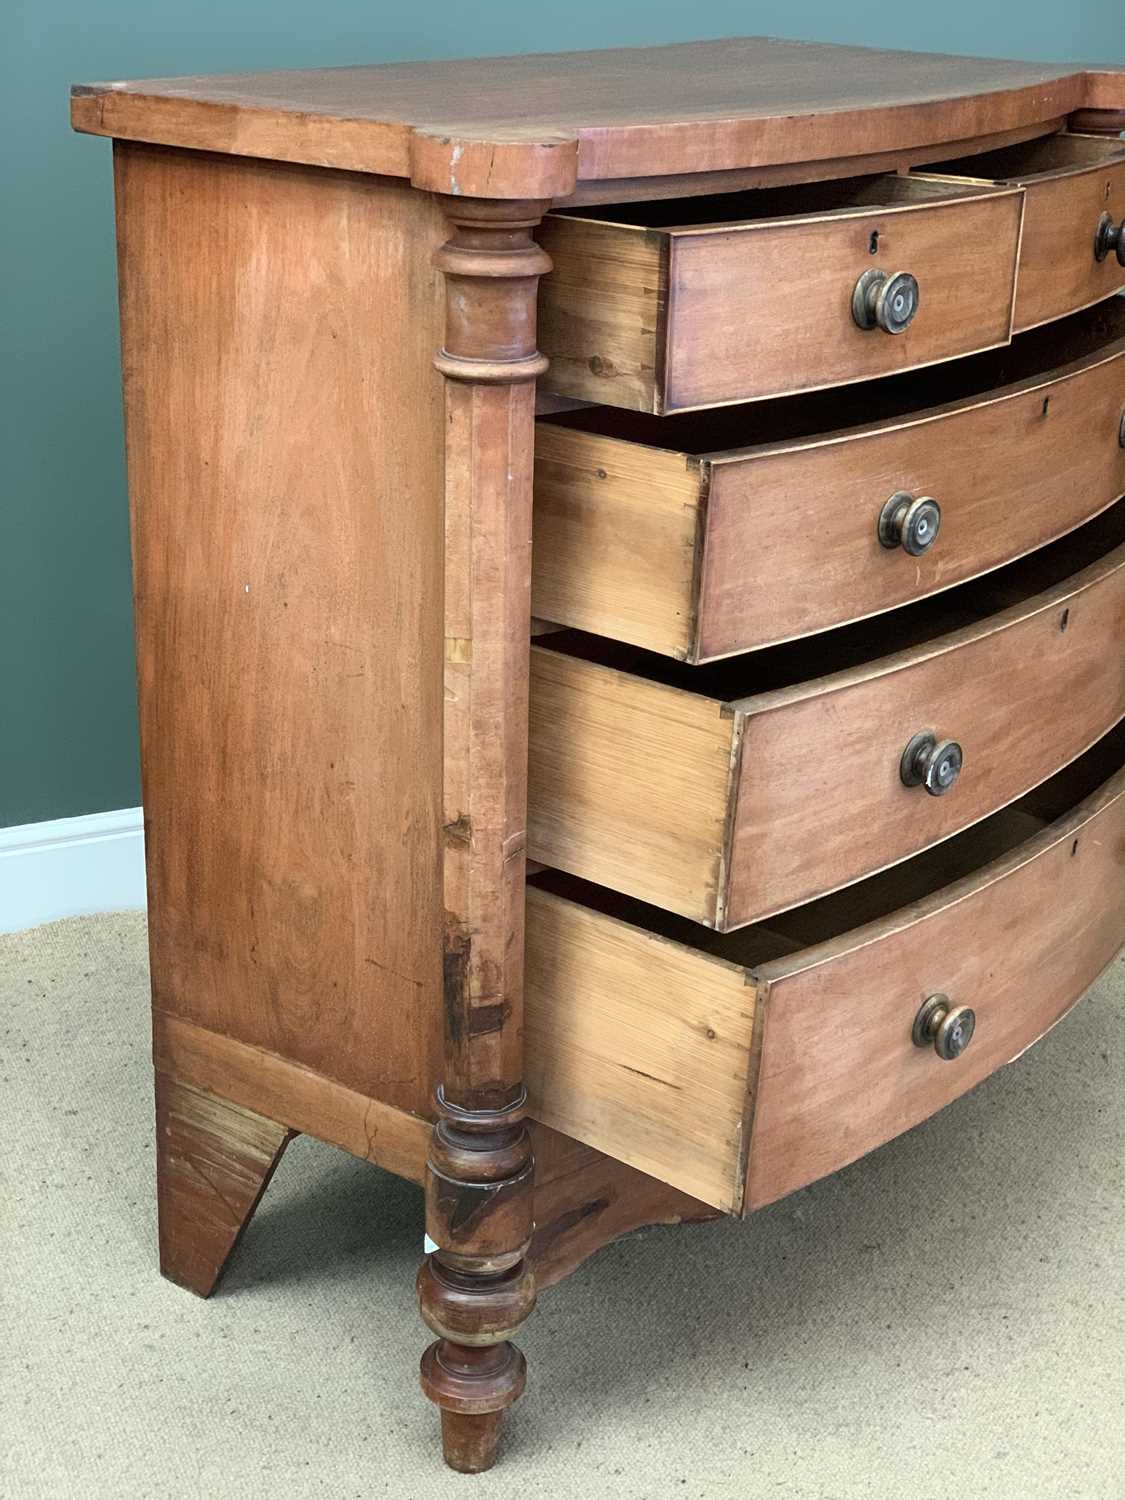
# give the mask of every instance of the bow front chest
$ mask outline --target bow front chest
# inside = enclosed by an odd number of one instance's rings
[[[426,1186],[427,1245],[417,1290],[433,1339],[421,1367],[455,1469],[486,1469],[527,1367],[512,1337],[543,1289],[632,1227],[749,1212],[824,1176],[924,1119],[1023,1051],[1073,1005],[1125,938],[1125,70],[1010,63],[748,39],[654,49],[77,86],[74,126],[114,140],[151,937],[162,1270],[207,1295],[292,1133],[307,1132]]]

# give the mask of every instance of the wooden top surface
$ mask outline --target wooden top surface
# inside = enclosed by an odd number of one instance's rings
[[[577,183],[821,161],[958,141],[1049,122],[1083,108],[1125,108],[1125,68],[1045,65],[744,37],[660,47],[79,85],[72,92],[72,124],[89,133],[411,178],[422,189],[484,197],[566,197]]]

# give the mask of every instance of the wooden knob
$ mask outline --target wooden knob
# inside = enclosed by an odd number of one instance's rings
[[[1115,225],[1109,213],[1103,212],[1098,223],[1094,239],[1094,256],[1096,261],[1100,263],[1106,260],[1111,250],[1115,251],[1118,264],[1125,267],[1125,219]]]
[[[929,496],[916,497],[906,492],[897,492],[885,504],[878,519],[877,530],[879,541],[884,548],[893,549],[900,546],[910,555],[919,556],[928,551],[937,538],[941,523],[941,510],[937,501]]]
[[[900,772],[902,783],[907,787],[924,786],[929,795],[942,796],[951,789],[959,777],[963,764],[962,746],[951,740],[939,741],[932,732],[926,731],[913,736],[901,757]]]
[[[946,1061],[953,1061],[962,1055],[969,1046],[975,1031],[975,1011],[965,1006],[954,1007],[946,994],[934,994],[925,1001],[914,1020],[912,1038],[915,1045],[922,1048],[933,1046],[938,1057]]]
[[[920,295],[917,280],[907,272],[888,273],[880,269],[874,268],[862,273],[853,291],[852,308],[854,321],[862,329],[869,330],[877,327],[890,334],[899,334],[905,331],[917,313]]]

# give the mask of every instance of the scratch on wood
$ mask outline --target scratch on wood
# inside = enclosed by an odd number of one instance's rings
[[[377,968],[406,983],[419,988],[424,988],[424,981],[401,973],[392,967],[370,956],[365,956],[366,963]]]
[[[631,1067],[625,1064],[621,1064],[622,1068],[626,1071],[645,1079],[659,1084],[677,1091],[682,1091],[681,1086],[647,1073],[639,1069]]]

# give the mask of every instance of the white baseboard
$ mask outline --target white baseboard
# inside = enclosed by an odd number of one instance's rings
[[[63,917],[146,907],[143,819],[141,807],[137,807],[0,829],[0,932],[15,932]]]

